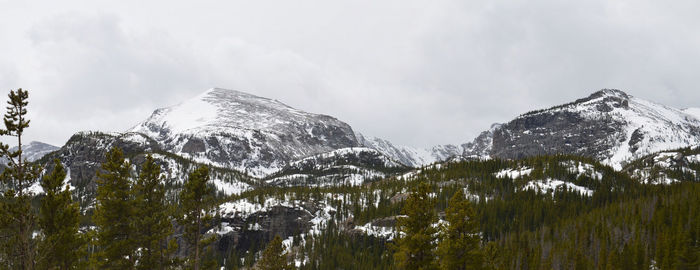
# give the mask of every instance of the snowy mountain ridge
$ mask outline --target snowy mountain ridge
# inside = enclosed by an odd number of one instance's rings
[[[434,147],[431,149],[417,148],[406,146],[396,145],[387,140],[375,137],[371,137],[356,133],[356,136],[362,146],[374,149],[403,164],[408,166],[417,167],[445,160],[453,156],[461,155],[462,151],[458,146],[450,145],[443,145]]]
[[[333,117],[300,111],[278,101],[234,90],[212,88],[194,98],[174,106],[158,109],[149,118],[128,131],[144,134],[158,142],[161,149],[199,162],[246,172],[255,177],[264,177],[275,173],[294,161],[343,148],[364,147],[375,149],[387,157],[405,165],[415,167],[453,159],[494,157],[510,159],[543,154],[565,153],[593,157],[618,169],[631,160],[654,152],[700,144],[700,109],[694,108],[680,110],[634,97],[620,90],[604,89],[570,103],[526,113],[505,124],[494,124],[470,142],[459,145],[440,145],[429,148],[418,148],[396,145],[387,140],[357,133],[347,124]]]
[[[44,156],[59,149],[58,147],[48,144],[41,142],[36,141],[32,141],[28,144],[23,145],[23,158],[25,158],[29,161],[35,161],[40,159]],[[6,157],[3,157],[0,161],[1,164],[7,164],[8,161]],[[17,145],[10,148],[10,151],[15,151],[18,149]]]
[[[200,162],[247,172],[256,177],[267,175],[281,168],[287,163],[301,158],[342,148],[359,146],[351,127],[345,123],[330,116],[304,112],[288,106],[278,101],[260,97],[238,91],[216,88],[212,88],[194,98],[177,105],[156,110],[148,119],[131,129],[130,132],[142,133],[158,141],[162,149]]]
[[[212,88],[193,98],[173,106],[155,110],[149,118],[132,128],[128,132],[144,134],[158,142],[163,150],[206,164],[243,171],[255,177],[265,177],[281,170],[288,164],[301,159],[344,148],[365,147],[375,149],[390,159],[407,166],[417,167],[462,155],[464,150],[461,146],[449,145],[442,145],[427,149],[420,149],[406,146],[395,145],[386,140],[374,137],[367,137],[353,131],[349,125],[333,117],[300,111],[278,101],[234,90]]]
[[[637,158],[659,151],[686,147],[700,144],[700,120],[681,110],[631,96],[622,91],[613,89],[603,89],[585,98],[566,104],[524,114],[505,124],[493,133],[491,156],[502,158],[519,158],[532,155],[563,153],[592,157],[619,170],[627,163]]]

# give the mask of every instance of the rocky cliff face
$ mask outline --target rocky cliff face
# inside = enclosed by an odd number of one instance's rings
[[[618,90],[605,89],[574,102],[546,109],[526,113],[488,133],[483,133],[473,144],[488,145],[489,137],[492,142],[490,152],[488,146],[482,147],[482,152],[494,157],[513,159],[543,154],[565,153],[595,158],[618,169],[633,160],[654,152],[691,146],[700,144],[700,120],[683,111],[634,97]]]
[[[442,145],[427,149],[419,149],[395,145],[388,141],[377,138],[357,136],[362,145],[375,149],[404,164],[415,167],[441,161],[466,158],[487,158],[491,157],[514,159],[537,155],[562,153],[594,158],[619,170],[626,164],[648,154],[664,150],[700,145],[700,109],[692,108],[681,110],[637,98],[615,89],[604,89],[576,101],[546,109],[526,113],[505,124],[494,124],[471,142],[460,145]]]
[[[464,157],[488,157],[491,155],[493,144],[493,136],[495,132],[501,128],[502,124],[496,123],[491,125],[489,130],[484,131],[471,142],[467,143],[461,145],[463,150],[462,155]]]

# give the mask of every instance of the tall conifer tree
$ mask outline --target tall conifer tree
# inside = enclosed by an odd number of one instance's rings
[[[450,270],[476,269],[480,269],[483,263],[483,259],[479,249],[480,239],[478,224],[475,211],[469,201],[465,198],[464,194],[460,188],[451,198],[445,211],[445,219],[448,223],[440,225],[440,240],[437,249],[441,269]]]
[[[183,216],[181,222],[184,227],[184,237],[191,250],[190,253],[189,264],[192,269],[198,270],[200,269],[202,254],[202,248],[212,241],[212,239],[203,239],[202,232],[212,218],[209,213],[213,208],[213,188],[207,185],[209,178],[209,168],[206,166],[201,166],[190,173],[188,179],[185,183],[180,195],[180,208],[183,212]]]
[[[141,249],[137,267],[139,269],[165,269],[173,265],[172,255],[177,248],[175,241],[168,243],[167,239],[172,233],[172,212],[165,199],[165,188],[162,182],[161,171],[160,165],[156,164],[152,156],[148,155],[141,168],[140,174],[134,186],[136,210],[135,211],[136,215],[135,224],[138,246]]]
[[[136,218],[134,203],[130,180],[130,165],[125,160],[122,151],[114,146],[106,155],[106,160],[102,165],[102,172],[98,172],[96,204],[93,220],[97,228],[96,235],[96,245],[98,249],[93,258],[96,268],[125,269],[133,269],[135,262],[135,243],[133,222]]]
[[[7,158],[7,166],[0,175],[3,184],[7,187],[1,198],[0,217],[0,239],[3,239],[1,259],[6,266],[13,269],[35,269],[36,242],[32,236],[36,223],[36,212],[31,206],[31,194],[27,193],[29,187],[37,180],[39,173],[39,168],[29,163],[23,155],[23,147],[22,142],[24,130],[29,127],[30,120],[26,119],[28,100],[28,92],[20,88],[16,91],[12,90],[8,95],[7,110],[4,116],[4,129],[0,129],[0,135],[5,136],[16,137],[18,147],[15,151],[6,144],[0,142],[0,157]]]
[[[44,237],[39,246],[39,257],[38,264],[40,269],[75,269],[78,265],[80,258],[84,255],[81,248],[86,241],[79,232],[80,214],[78,204],[72,201],[71,193],[68,187],[63,184],[66,177],[66,172],[60,161],[56,159],[51,173],[43,176],[41,184],[45,194],[41,201],[39,216],[39,225]]]
[[[396,250],[394,254],[394,261],[398,269],[407,269],[411,270],[426,269],[436,269],[437,265],[435,262],[435,251],[436,229],[431,225],[437,221],[437,217],[435,211],[435,202],[429,196],[429,186],[422,182],[408,197],[402,210],[402,214],[407,216],[397,219],[397,229]]]

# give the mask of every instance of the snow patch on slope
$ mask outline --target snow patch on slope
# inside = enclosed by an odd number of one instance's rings
[[[506,169],[502,170],[496,173],[495,174],[496,177],[501,178],[505,178],[507,177],[513,179],[519,178],[523,176],[529,175],[533,170],[532,168],[524,167],[526,168]]]
[[[163,109],[163,113],[157,116],[160,117],[159,121],[173,133],[183,133],[193,129],[196,129],[202,126],[216,125],[217,118],[219,109],[208,101],[208,97],[212,90],[208,90],[195,98],[188,100],[173,107]]]
[[[593,196],[593,191],[587,188],[576,185],[572,183],[559,180],[551,179],[547,179],[543,180],[537,180],[528,182],[526,186],[522,190],[533,190],[544,193],[551,193],[553,196],[555,191],[558,189],[565,188],[586,196]]]

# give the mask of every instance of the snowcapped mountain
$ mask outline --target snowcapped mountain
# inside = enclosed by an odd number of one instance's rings
[[[604,89],[576,101],[547,109],[528,112],[505,124],[496,123],[476,137],[473,141],[459,145],[442,145],[427,149],[421,149],[394,145],[390,142],[382,139],[355,135],[362,145],[375,149],[404,164],[416,167],[453,158],[487,158],[492,157],[514,159],[544,154],[562,153],[592,157],[619,170],[626,164],[638,158],[659,151],[700,145],[700,108],[689,108],[681,110],[631,96],[619,90],[611,89]]]
[[[40,159],[44,156],[59,149],[58,147],[48,144],[41,142],[33,141],[23,146],[23,157],[30,161],[35,161]],[[4,157],[0,160],[0,164],[5,165],[8,161],[6,157]],[[16,146],[11,147],[10,151],[15,151],[19,148]]]
[[[395,145],[386,140],[374,137],[366,137],[353,131],[349,125],[331,116],[309,113],[295,109],[278,101],[238,91],[216,88],[212,88],[194,98],[174,106],[158,109],[146,120],[128,131],[143,134],[159,143],[161,149],[199,162],[246,172],[254,177],[265,177],[285,168],[288,164],[301,159],[348,147],[367,147],[378,151],[387,157],[404,165],[416,167],[462,155],[465,151],[462,146],[448,145],[436,146],[430,149],[421,149]]]
[[[360,146],[353,131],[349,125],[330,116],[309,113],[292,108],[278,101],[232,90],[213,88],[194,98],[177,105],[156,110],[147,120],[134,127],[130,131],[144,134],[158,142],[162,149],[200,162],[247,172],[254,176],[264,176],[282,168],[289,162],[341,148]]]
[[[45,155],[54,151],[58,150],[60,148],[55,146],[41,142],[33,141],[28,144],[23,146],[23,155],[27,160],[31,161],[35,161],[41,158]],[[17,145],[10,150],[15,151],[17,150]]]
[[[493,130],[492,134],[490,156],[513,159],[542,154],[564,153],[592,157],[617,169],[637,158],[659,151],[692,146],[700,144],[700,120],[690,115],[694,110],[683,111],[634,97],[619,90],[605,89],[594,93],[588,97],[566,104],[547,109],[529,112]],[[488,142],[487,136],[482,141]]]
[[[430,148],[417,148],[406,146],[396,145],[387,140],[375,137],[370,137],[357,133],[356,136],[362,146],[375,149],[383,153],[383,154],[408,166],[417,167],[431,164],[437,162],[456,160],[462,160],[465,158],[490,158],[493,144],[493,133],[503,125],[495,122],[488,130],[484,131],[471,142],[466,143],[459,145],[447,144],[434,146]]]
[[[460,155],[462,151],[459,147],[451,145],[437,146],[431,149],[414,148],[408,146],[396,145],[387,140],[375,137],[370,137],[357,133],[356,136],[362,146],[374,149],[399,162],[408,166],[417,167],[444,160],[456,155]]]

